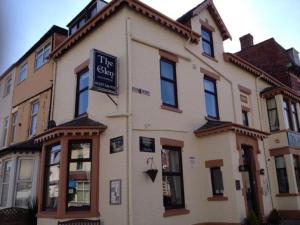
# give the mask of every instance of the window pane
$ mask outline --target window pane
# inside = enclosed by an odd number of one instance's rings
[[[207,115],[213,117],[217,117],[217,113],[216,102],[215,96],[211,94],[207,93],[205,93],[205,100]]]
[[[210,44],[204,41],[202,41],[202,45],[204,53],[205,53],[210,56],[212,56],[212,49]]]
[[[41,51],[37,53],[36,58],[36,69],[40,68],[43,64],[43,50],[41,50]]]
[[[89,73],[88,71],[80,75],[79,86],[79,90],[83,90],[83,89],[88,87],[89,85]]]
[[[277,156],[279,157],[275,157],[275,160],[276,168],[280,169],[278,168],[285,168],[285,160],[283,156]]]
[[[211,41],[210,34],[209,32],[203,29],[202,28],[201,33],[202,38],[210,42]]]
[[[289,191],[288,179],[285,164],[285,160],[283,156],[276,156],[275,159],[276,170],[277,176],[278,185],[279,193],[288,193]]]
[[[7,203],[8,194],[8,190],[9,184],[3,184],[2,187],[2,191],[1,202],[1,206],[5,207]]]
[[[180,160],[179,151],[170,150],[164,149],[162,149],[162,166],[163,172],[180,172]]]
[[[88,90],[84,91],[79,94],[78,111],[78,115],[80,115],[87,112],[88,104]]]
[[[52,147],[50,151],[50,159],[49,164],[56,164],[60,162],[60,155],[61,147],[60,145],[56,145]]]
[[[31,180],[32,176],[32,171],[33,161],[30,159],[24,159],[20,160],[19,174],[18,179],[21,180]]]
[[[277,112],[277,110],[275,109],[268,112],[269,119],[270,129],[271,131],[279,129],[279,122]]]
[[[12,163],[11,161],[7,161],[4,163],[3,174],[3,183],[8,183],[9,181],[10,173],[12,169]]]
[[[277,107],[276,104],[275,98],[274,98],[267,100],[267,105],[268,109],[276,108]]]
[[[71,159],[86,159],[90,158],[90,143],[72,143],[71,146],[72,151],[71,154]]]
[[[22,183],[18,183],[17,185],[15,201],[15,206],[21,207],[22,206],[27,207],[31,196],[31,186],[32,186],[31,182],[26,182]]]
[[[213,194],[216,195],[222,195],[224,191],[222,175],[222,173],[220,169],[221,168],[212,168],[211,171],[212,178]]]
[[[48,45],[44,47],[44,55],[43,62],[47,61],[51,50],[51,46],[49,43]]]
[[[182,191],[183,192],[181,184],[182,184],[182,181],[180,176],[163,176],[163,202],[165,207],[168,208],[172,207],[181,206],[183,205],[183,201],[182,197],[183,195]]]
[[[175,91],[174,84],[170,82],[163,80],[161,80],[161,95],[163,103],[174,106],[176,106],[175,95]]]
[[[246,111],[242,111],[242,115],[243,123],[244,126],[248,126],[249,125],[248,120],[248,113]]]
[[[27,64],[26,64],[22,65],[22,67],[20,69],[19,77],[19,81],[23,81],[26,77],[27,71]]]
[[[210,80],[204,79],[204,86],[205,90],[210,92],[215,93],[215,86],[214,82]]]
[[[83,26],[85,23],[85,19],[83,17],[79,22],[78,26],[79,28]]]
[[[38,102],[34,102],[36,103],[33,103],[32,108],[32,114],[36,114],[38,111]]]
[[[36,115],[32,117],[31,126],[30,135],[34,135],[36,133],[37,123],[37,116]]]
[[[173,64],[169,63],[165,61],[161,60],[160,62],[161,76],[168,79],[173,80],[174,80],[174,68]]]
[[[286,110],[284,110],[284,120],[287,128],[290,129],[289,116],[289,112]]]

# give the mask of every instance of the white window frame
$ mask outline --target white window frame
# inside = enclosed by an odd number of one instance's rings
[[[28,69],[28,65],[29,64],[25,63],[20,67],[18,78],[18,82],[21,82],[25,80],[27,76]],[[21,79],[21,75],[25,76],[23,77],[25,78]]]
[[[17,117],[18,113],[17,111],[12,114],[12,119],[11,124],[12,122],[11,127],[11,143],[14,143],[15,141],[16,136],[17,124]]]
[[[44,65],[48,60],[49,55],[51,52],[51,42],[49,42],[46,44],[40,49],[36,52],[35,61],[35,69],[36,71]],[[41,65],[37,65],[37,61],[39,57],[42,57],[42,61]],[[48,53],[46,56],[47,51]]]
[[[4,95],[3,95],[4,97],[10,94],[12,90],[11,91],[12,85],[12,76],[8,76],[10,77],[6,78],[4,91]]]
[[[1,140],[1,148],[7,147],[6,146],[7,142],[7,138],[9,123],[9,116],[8,116],[4,118],[3,123],[2,135]]]
[[[7,158],[9,159],[6,159],[2,161],[1,173],[0,186],[1,184],[0,189],[0,207],[4,207],[8,206],[9,202],[9,198],[10,182],[13,170],[13,160],[11,158]],[[9,173],[8,180],[8,182],[6,183],[4,183],[4,167],[7,162],[11,161],[9,162],[11,162],[11,169]],[[8,187],[7,200],[6,205],[2,205],[2,201],[3,185],[6,184],[8,185]]]
[[[33,188],[33,182],[35,161],[34,158],[30,157],[21,157],[17,159],[17,169],[14,181],[15,186],[14,184],[13,202],[13,206],[22,207],[27,207],[27,205],[18,206],[16,205],[16,201],[17,191],[18,183],[31,183],[31,195],[29,199],[32,200]],[[20,173],[21,160],[31,160],[31,173],[32,175],[30,180],[18,180]]]
[[[32,102],[31,107],[30,121],[29,132],[29,136],[34,136],[36,133],[37,126],[38,120],[37,122],[38,117],[39,107],[39,102],[40,101],[36,100]],[[36,123],[34,131],[32,131],[33,125],[33,118],[35,118],[36,116]],[[37,103],[37,112],[34,113],[33,111],[35,103],[36,105]]]

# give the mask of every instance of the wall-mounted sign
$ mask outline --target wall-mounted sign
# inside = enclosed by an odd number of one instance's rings
[[[150,96],[150,91],[135,87],[132,87],[132,91],[135,93],[142,94],[143,95]]]
[[[90,68],[90,74],[91,72],[90,81],[90,88],[94,90],[106,93],[117,95],[118,93],[118,84],[117,63],[117,59],[116,57],[92,48],[91,52],[90,63],[91,63]]]
[[[240,180],[235,180],[236,191],[237,190],[241,190],[241,185]]]
[[[110,183],[110,204],[113,205],[120,205],[121,203],[121,180],[119,179],[117,180],[111,180]]]
[[[140,149],[141,152],[155,152],[155,140],[154,138],[144,137],[139,137],[139,141]]]
[[[195,157],[189,157],[189,162],[191,170],[192,169],[194,169],[196,164],[196,160]]]
[[[111,154],[119,152],[122,152],[123,150],[123,136],[119,136],[121,137],[118,137],[110,139],[110,152]]]

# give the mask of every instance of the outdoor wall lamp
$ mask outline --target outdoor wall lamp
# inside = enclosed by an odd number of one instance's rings
[[[153,157],[149,157],[146,162],[148,167],[150,168],[146,171],[144,173],[148,175],[152,181],[153,183],[155,180],[156,176],[158,172],[158,170],[154,162],[154,161]]]
[[[243,172],[248,171],[248,166],[246,165],[239,165],[238,170],[239,168],[239,172]]]

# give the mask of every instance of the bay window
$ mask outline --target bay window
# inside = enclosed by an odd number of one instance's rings
[[[300,159],[299,155],[293,155],[294,167],[295,174],[297,186],[298,191],[300,194]]]
[[[46,151],[45,173],[44,186],[44,193],[43,208],[46,210],[56,209],[58,204],[59,183],[60,167],[60,166],[61,144],[55,144],[55,145],[49,146]]]
[[[9,183],[12,170],[12,164],[11,160],[6,160],[5,162],[4,160],[2,171],[1,193],[0,206],[3,207],[7,206],[8,197],[9,189]]]
[[[184,208],[185,206],[184,198],[183,177],[182,165],[181,148],[177,147],[164,146],[161,152],[162,162],[162,167],[163,189],[163,202],[165,209],[169,209]]]
[[[91,141],[85,141],[79,140],[81,141],[69,141],[69,158],[68,160],[69,164],[68,169],[69,167],[68,174],[68,193],[67,206],[69,210],[78,210],[78,209],[82,210],[90,208],[91,190],[91,167],[92,163],[91,148]]]
[[[285,162],[285,159],[283,155],[279,156],[276,156],[275,158],[276,172],[277,176],[278,186],[279,193],[288,193],[289,191],[289,187],[287,174]]]

